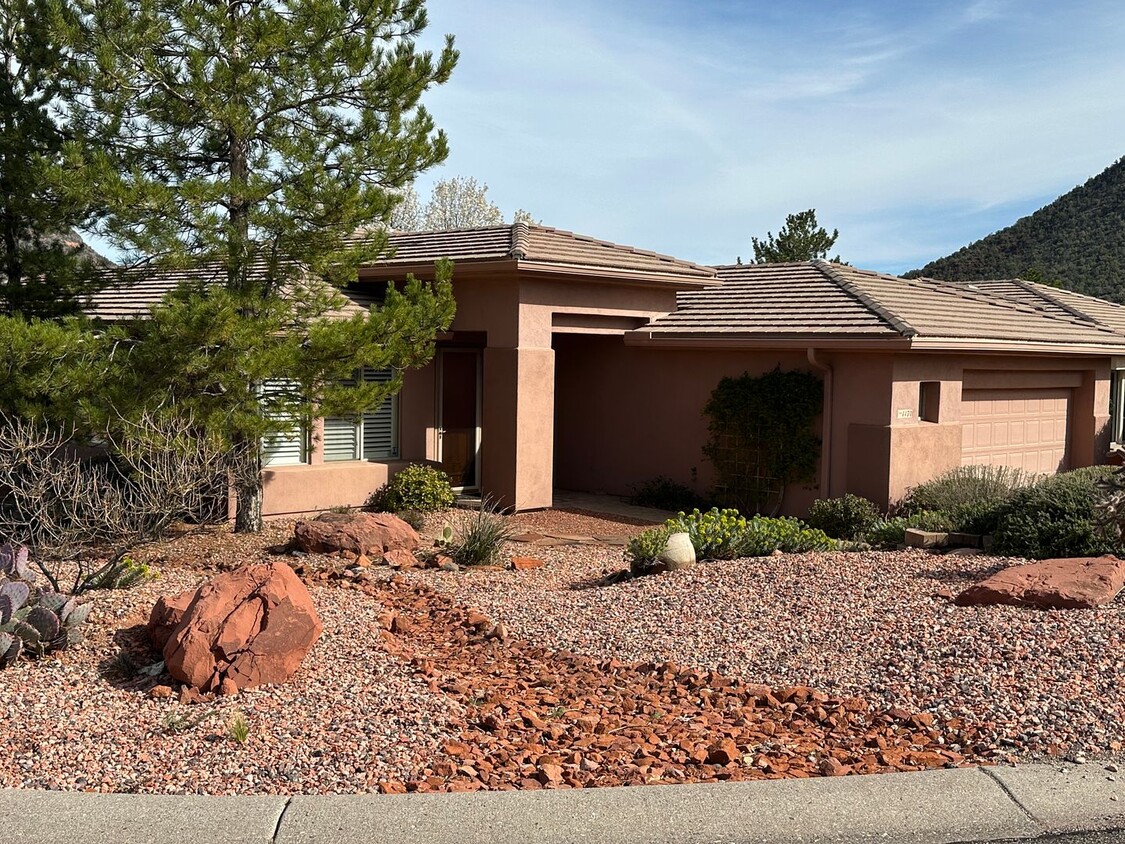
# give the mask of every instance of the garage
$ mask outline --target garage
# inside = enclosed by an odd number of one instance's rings
[[[1072,389],[1039,387],[1027,389],[966,389],[962,395],[961,413],[962,423],[962,465],[1005,465],[1035,473],[1054,473],[1069,468],[1069,424]]]

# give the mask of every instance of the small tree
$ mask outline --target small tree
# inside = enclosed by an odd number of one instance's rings
[[[82,164],[82,148],[68,127],[60,126],[53,112],[69,69],[69,59],[52,30],[57,18],[68,16],[70,7],[47,0],[6,0],[0,7],[0,315],[53,316],[73,310],[82,294],[97,283],[93,257],[72,228],[88,223],[96,205],[75,174]]]
[[[236,530],[261,529],[261,435],[307,418],[318,405],[326,413],[364,410],[387,394],[381,385],[346,388],[338,384],[359,366],[415,367],[432,356],[434,338],[453,318],[448,266],[433,284],[410,283],[403,292],[389,291],[384,307],[345,319],[335,318],[343,300],[328,286],[352,283],[358,266],[385,253],[384,227],[405,186],[447,156],[447,142],[419,101],[424,91],[448,79],[458,58],[450,36],[440,54],[417,50],[416,39],[428,23],[423,0],[347,3],[334,0],[75,0],[80,19],[67,30],[80,70],[68,97],[82,128],[106,150],[90,170],[109,207],[101,228],[110,239],[157,269],[191,269],[198,279],[165,301],[118,360],[122,384],[132,384],[147,406],[189,406],[199,424],[223,437],[240,461],[235,472]],[[280,409],[257,399],[263,382],[279,379],[292,383]]]
[[[392,227],[402,231],[434,231],[463,228],[504,225],[505,220],[502,210],[487,197],[488,185],[477,182],[474,178],[457,176],[450,179],[439,180],[434,184],[429,200],[423,205],[416,191],[412,186],[403,191],[402,200],[392,216]],[[518,209],[513,216],[513,222],[534,223],[533,215],[523,209]]]
[[[833,230],[831,234],[817,223],[815,208],[788,215],[784,225],[779,231],[776,237],[769,231],[764,242],[752,237],[754,262],[759,264],[807,261],[819,259],[824,260],[838,238],[838,230]],[[837,255],[832,261],[839,263],[841,258]]]

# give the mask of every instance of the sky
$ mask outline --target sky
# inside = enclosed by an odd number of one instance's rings
[[[469,175],[489,185],[489,197],[509,215],[521,207],[549,225],[705,263],[729,263],[752,258],[751,237],[777,231],[789,213],[815,207],[820,224],[840,232],[835,251],[853,265],[890,272],[909,271],[1016,221],[1125,156],[1125,9],[1119,1],[1055,0],[871,0],[867,2],[694,0],[428,0],[430,27],[420,40],[436,47],[446,32],[454,34],[461,58],[450,82],[427,93],[423,101],[450,138],[448,162],[417,180],[423,195],[435,179]]]

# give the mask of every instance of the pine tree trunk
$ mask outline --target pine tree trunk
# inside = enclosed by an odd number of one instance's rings
[[[263,496],[262,463],[260,444],[239,435],[235,437],[234,448],[233,483],[236,499],[235,532],[260,532],[263,526],[262,513]]]
[[[237,498],[236,500],[235,533],[255,533],[261,531],[263,527],[262,512],[263,490],[260,478],[257,484],[241,484],[236,487]]]

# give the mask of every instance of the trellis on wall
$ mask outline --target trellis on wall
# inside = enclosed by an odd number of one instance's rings
[[[780,509],[786,485],[814,481],[822,444],[812,425],[823,409],[822,381],[810,372],[782,371],[779,367],[760,376],[743,375],[721,379],[703,410],[709,418],[709,439],[702,451],[716,469],[717,479],[712,498],[724,506],[734,507],[745,513],[775,513]]]

